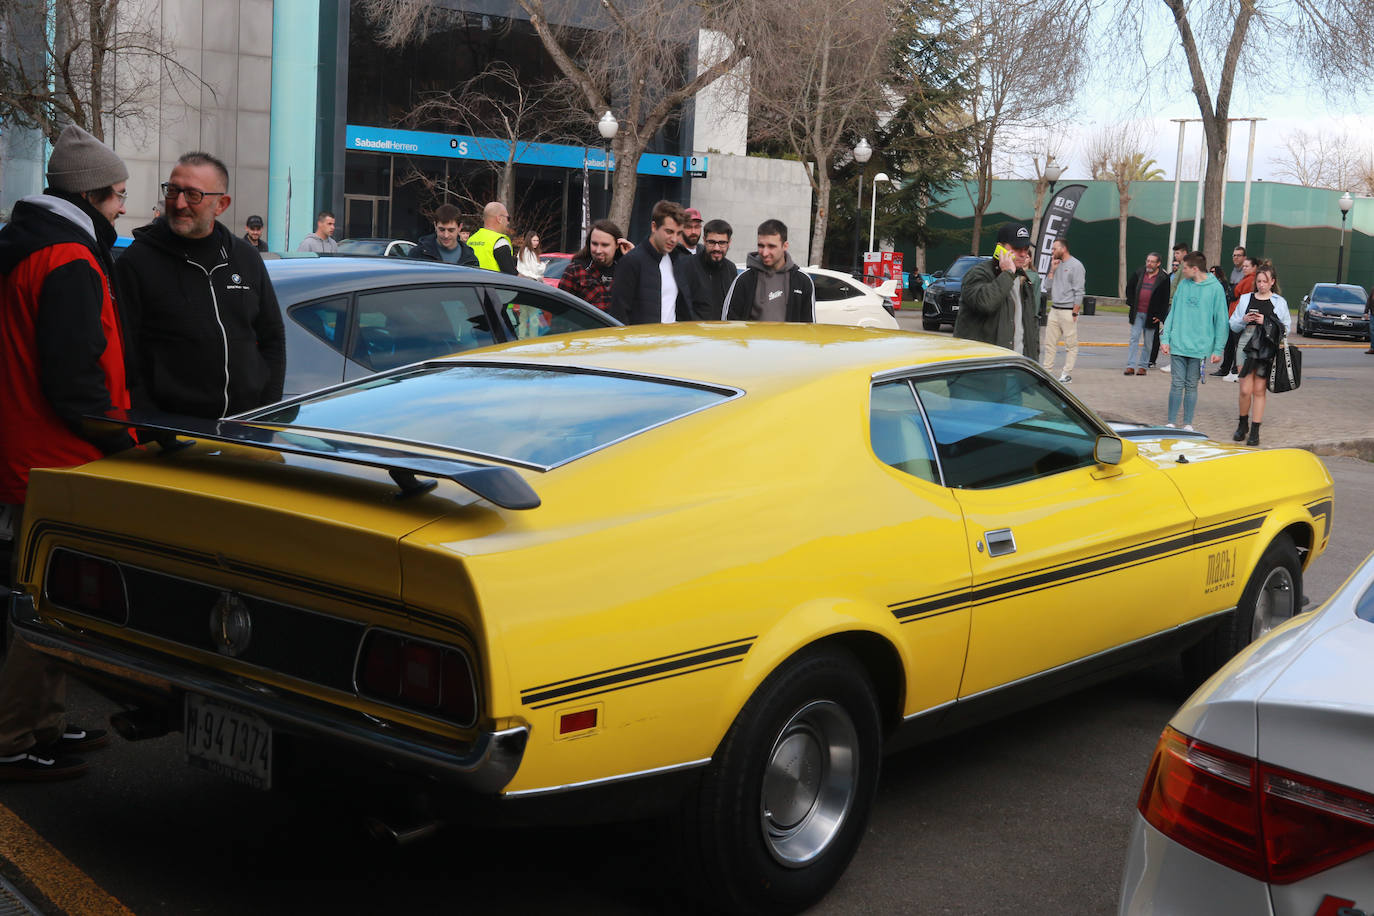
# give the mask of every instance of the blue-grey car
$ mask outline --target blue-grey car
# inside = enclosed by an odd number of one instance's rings
[[[530,280],[487,270],[405,259],[333,256],[270,258],[264,260],[282,310],[286,334],[287,366],[284,396],[292,396],[424,359],[517,339],[619,325],[610,315],[570,294]]]

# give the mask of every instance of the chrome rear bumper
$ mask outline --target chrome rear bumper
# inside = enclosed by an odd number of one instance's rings
[[[439,738],[387,723],[363,714],[260,684],[237,683],[213,672],[195,671],[173,658],[143,654],[42,622],[32,595],[22,591],[9,592],[9,617],[19,635],[41,652],[109,677],[119,678],[144,688],[198,693],[253,711],[285,730],[354,746],[358,749],[426,768],[475,793],[495,795],[511,781],[518,769],[528,740],[528,725],[480,732],[471,743],[457,747]]]

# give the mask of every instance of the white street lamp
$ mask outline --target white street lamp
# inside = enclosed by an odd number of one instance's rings
[[[1048,180],[1050,193],[1053,194],[1055,185],[1063,173],[1063,167],[1051,158],[1047,160],[1044,172],[1044,177]]]
[[[878,184],[884,182],[889,182],[892,180],[884,173],[881,172],[873,177],[872,182],[873,187],[872,198],[872,203],[870,217],[870,232],[869,251],[874,251],[874,238],[876,207],[876,193]]]
[[[1354,202],[1351,194],[1347,191],[1338,201],[1342,219],[1336,276],[1336,283],[1340,285],[1343,263],[1343,253],[1345,226],[1348,214],[1352,207]],[[1373,342],[1370,347],[1374,347]]]
[[[863,169],[858,168],[858,189],[856,205],[856,214],[854,234],[854,272],[857,276],[863,271],[859,256],[860,236],[860,225],[858,221],[861,217]],[[853,150],[853,158],[861,167],[872,158],[873,150],[866,139],[860,139]]]
[[[608,190],[609,186],[610,158],[610,145],[618,131],[618,121],[608,109],[599,120],[597,124],[600,135],[606,142],[605,148],[606,154],[603,186],[603,190]]]

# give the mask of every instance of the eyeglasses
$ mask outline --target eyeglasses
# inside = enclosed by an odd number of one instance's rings
[[[187,204],[194,206],[200,204],[205,196],[222,196],[228,192],[205,192],[198,189],[181,187],[164,181],[160,186],[165,198],[170,201],[181,195],[185,196]]]
[[[114,196],[116,196],[122,203],[127,201],[128,195],[127,189],[126,191],[113,191]]]

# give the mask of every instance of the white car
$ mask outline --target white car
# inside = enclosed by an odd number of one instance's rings
[[[1186,916],[1363,916],[1374,912],[1374,698],[1370,674],[1374,650],[1374,554],[1320,610],[1294,617],[1248,647],[1200,688],[1172,718],[1155,751],[1139,800],[1123,881],[1119,914]]]
[[[816,294],[816,315],[818,323],[890,329],[899,329],[899,323],[885,305],[897,291],[898,279],[889,279],[877,287],[870,287],[847,274],[810,265],[803,270],[814,282]]]

